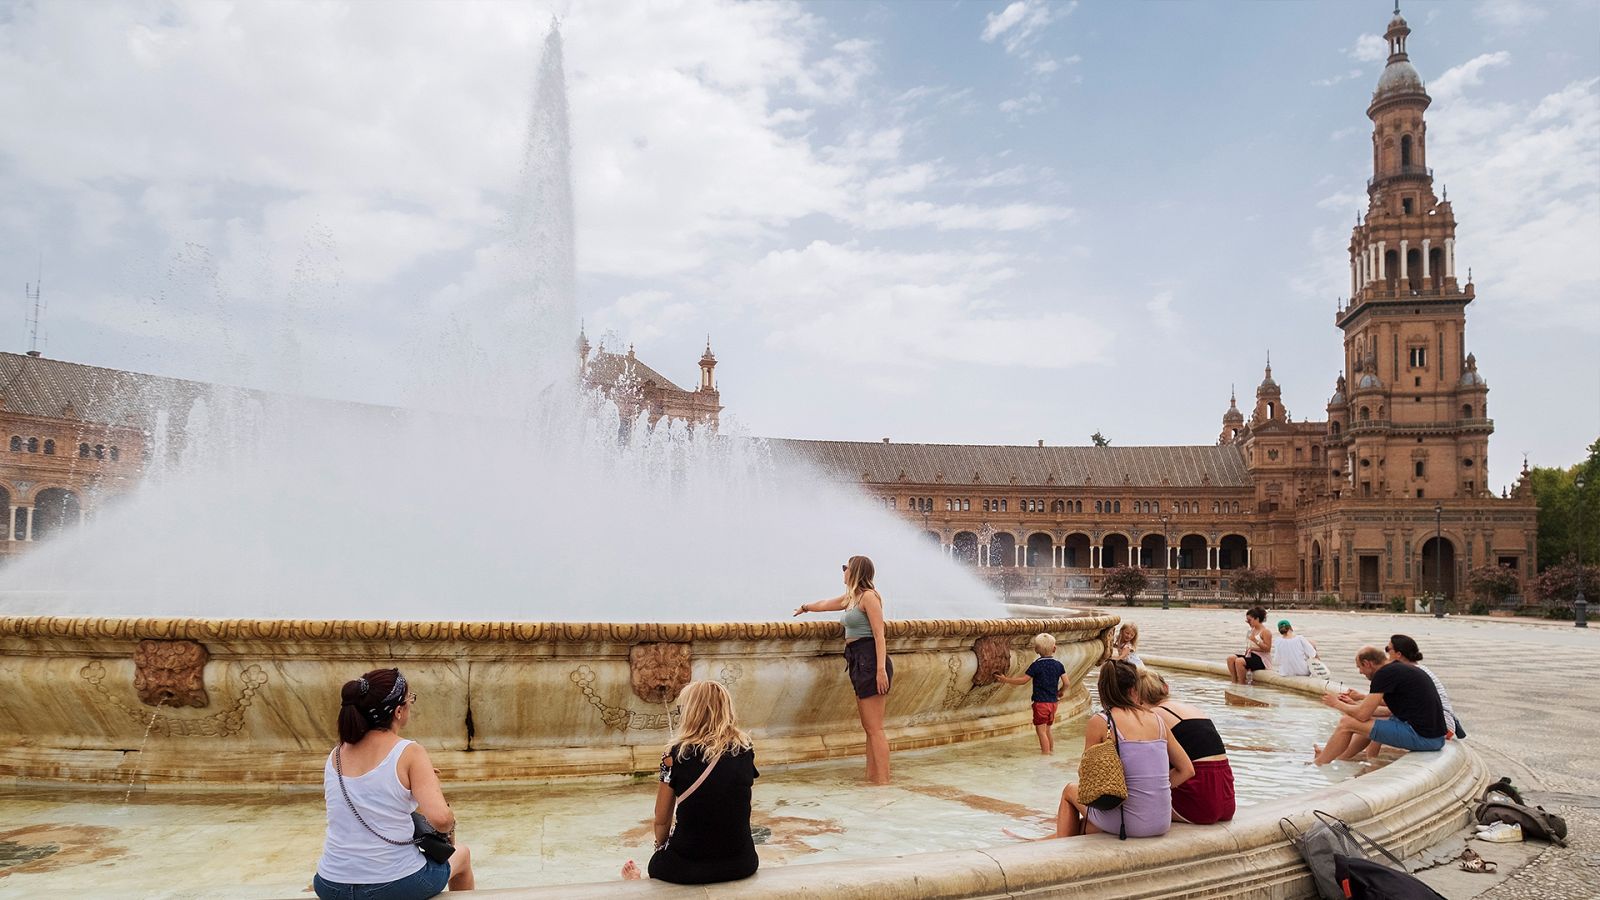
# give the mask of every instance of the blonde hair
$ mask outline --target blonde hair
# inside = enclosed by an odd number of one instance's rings
[[[859,605],[861,595],[868,590],[876,591],[873,582],[876,568],[868,557],[858,555],[850,557],[845,570],[845,581],[848,589],[845,604],[845,609],[853,609]]]
[[[1155,705],[1169,698],[1170,690],[1164,678],[1147,667],[1139,671],[1137,686],[1137,692],[1146,705]]]
[[[1057,648],[1057,642],[1053,635],[1046,633],[1040,633],[1033,638],[1033,648],[1042,656],[1052,656],[1055,652]]]
[[[669,753],[675,745],[680,755],[689,747],[697,747],[699,757],[709,765],[724,754],[751,749],[752,741],[748,734],[737,726],[733,701],[727,689],[718,681],[692,681],[682,689],[678,698],[682,711],[680,729],[676,739],[668,748]]]
[[[1116,644],[1120,646],[1136,646],[1139,638],[1139,630],[1136,624],[1130,622],[1126,622],[1121,624]]]

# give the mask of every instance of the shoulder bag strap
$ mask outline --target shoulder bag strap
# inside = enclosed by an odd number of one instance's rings
[[[680,805],[692,795],[706,780],[721,759],[720,756],[710,764],[706,768],[695,782],[681,794],[678,797],[676,802]]]
[[[417,840],[395,840],[387,837],[373,829],[363,818],[350,798],[343,779],[340,755],[340,747],[336,747],[333,752],[333,762],[341,792],[350,810],[360,824],[369,832],[383,841],[392,845],[415,845]]]

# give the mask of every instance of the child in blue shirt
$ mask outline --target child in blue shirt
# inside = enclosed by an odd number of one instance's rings
[[[1033,718],[1042,754],[1053,754],[1053,740],[1051,732],[1058,703],[1066,693],[1067,683],[1064,665],[1054,658],[1058,643],[1049,633],[1039,633],[1033,640],[1033,646],[1039,656],[1020,676],[996,675],[997,680],[1012,685],[1033,684],[1032,701]]]

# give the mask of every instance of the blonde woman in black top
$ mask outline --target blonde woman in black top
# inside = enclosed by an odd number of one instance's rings
[[[753,875],[759,864],[750,830],[753,781],[758,777],[751,737],[737,725],[732,697],[723,685],[714,681],[696,681],[686,685],[678,697],[683,716],[680,734],[662,757],[654,820],[655,852],[647,865],[650,878],[678,884],[705,884],[739,880]],[[631,859],[622,870],[625,879],[640,879],[641,871]]]

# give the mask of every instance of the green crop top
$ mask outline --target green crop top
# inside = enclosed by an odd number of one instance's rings
[[[846,640],[873,636],[869,620],[867,615],[861,606],[857,606],[846,610],[840,620],[844,627]]]

